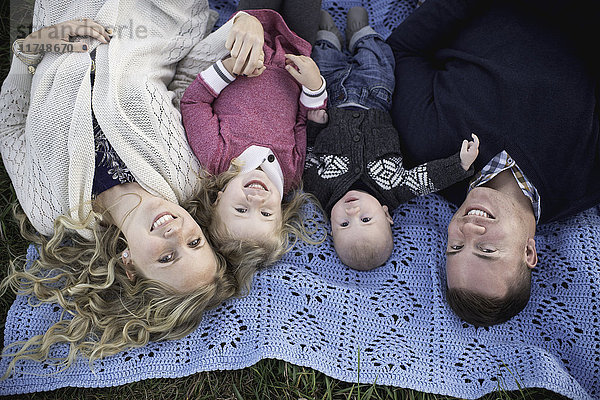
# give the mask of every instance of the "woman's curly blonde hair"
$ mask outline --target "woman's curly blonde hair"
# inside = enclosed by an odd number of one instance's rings
[[[47,329],[45,333],[21,342],[15,342],[4,348],[1,356],[12,358],[2,379],[9,377],[18,361],[26,359],[49,363],[49,354],[54,344],[67,342],[68,354],[54,363],[60,370],[68,368],[79,355],[89,358],[90,366],[94,360],[118,353],[128,348],[145,346],[149,341],[179,339],[190,333],[198,326],[205,310],[216,307],[228,298],[241,294],[244,290],[234,271],[229,270],[225,258],[216,251],[217,271],[213,282],[188,293],[181,293],[160,282],[139,276],[132,282],[126,275],[120,253],[127,247],[123,235],[116,226],[103,226],[99,223],[92,224],[94,240],[90,241],[81,237],[74,231],[87,227],[92,220],[98,220],[100,215],[93,213],[84,221],[76,221],[66,216],[58,217],[54,225],[54,235],[50,238],[36,234],[22,211],[16,213],[24,239],[34,242],[40,257],[27,265],[23,259],[11,262],[9,274],[0,285],[0,292],[3,293],[10,288],[20,295],[32,295],[30,302],[56,303],[64,309],[60,320]],[[194,199],[182,205],[193,216],[207,217],[207,212],[201,209],[201,203]],[[206,235],[213,249],[210,235]]]

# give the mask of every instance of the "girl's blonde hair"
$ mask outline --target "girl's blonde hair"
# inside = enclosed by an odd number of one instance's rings
[[[149,341],[179,339],[192,332],[200,322],[204,311],[217,306],[227,299],[240,293],[243,288],[238,284],[233,273],[227,269],[226,259],[217,252],[217,271],[213,282],[189,293],[181,293],[160,282],[139,276],[133,282],[126,276],[120,253],[126,248],[126,242],[117,226],[101,226],[99,222],[93,224],[94,241],[87,240],[76,234],[74,230],[85,228],[92,219],[98,219],[98,215],[92,212],[85,221],[76,221],[66,216],[58,217],[54,225],[54,235],[49,239],[35,233],[22,211],[16,214],[24,238],[35,243],[40,257],[27,266],[23,260],[11,262],[9,275],[0,283],[0,292],[4,293],[10,287],[19,295],[31,295],[34,301],[59,304],[64,310],[59,321],[55,323],[43,334],[34,336],[26,341],[13,343],[3,349],[2,356],[12,358],[2,379],[9,377],[18,361],[26,359],[47,363],[52,345],[63,342],[68,344],[68,352],[64,358],[54,362],[59,369],[67,369],[80,354],[88,358],[90,363],[97,359],[118,353],[128,348],[145,346]],[[190,204],[181,204],[193,215],[205,215],[198,210],[199,203],[191,200]]]
[[[326,234],[320,239],[316,240],[311,237],[311,233],[307,232],[305,225],[305,217],[302,210],[303,206],[309,202],[318,205],[318,201],[310,194],[303,191],[300,187],[285,195],[282,204],[282,223],[276,235],[268,239],[238,239],[232,236],[227,230],[223,228],[217,212],[217,196],[241,170],[240,164],[234,159],[231,163],[230,169],[218,175],[207,175],[204,179],[204,189],[196,200],[204,205],[198,210],[207,210],[204,217],[196,215],[195,218],[202,221],[208,228],[208,234],[215,245],[215,249],[226,258],[239,284],[243,287],[248,287],[254,273],[257,269],[271,265],[276,262],[294,246],[299,239],[312,244],[319,244],[325,239]]]

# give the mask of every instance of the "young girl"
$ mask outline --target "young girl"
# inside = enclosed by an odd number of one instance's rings
[[[277,12],[267,9],[247,11],[262,23],[265,33],[262,59],[264,64],[246,76],[235,76],[236,59],[232,57],[219,61],[199,75],[186,91],[181,101],[181,112],[189,143],[200,162],[209,172],[216,175],[213,179],[214,196],[209,200],[214,206],[214,217],[209,228],[219,244],[252,243],[259,247],[267,247],[280,256],[285,250],[289,233],[294,231],[293,226],[301,226],[298,220],[298,208],[307,196],[295,190],[282,204],[283,197],[300,184],[306,152],[306,119],[308,110],[324,108],[326,99],[325,82],[313,60],[309,57],[311,45],[291,31]],[[321,6],[320,1],[302,4],[306,9],[318,13]],[[298,12],[289,17],[303,18]]]

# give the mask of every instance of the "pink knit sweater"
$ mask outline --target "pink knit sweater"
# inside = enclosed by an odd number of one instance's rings
[[[303,87],[285,70],[285,53],[310,55],[311,45],[293,33],[287,26],[279,14],[271,10],[253,10],[246,13],[256,16],[263,25],[265,36],[264,48],[266,69],[260,76],[252,78],[241,76],[235,78],[229,74],[220,62],[199,74],[196,79],[187,89],[181,101],[181,111],[184,125],[190,146],[204,168],[215,175],[227,170],[232,159],[240,155],[248,146],[255,145],[270,147],[282,167],[284,179],[284,193],[300,183],[306,151],[306,116],[309,108],[324,108],[326,99],[324,86],[315,92]]]

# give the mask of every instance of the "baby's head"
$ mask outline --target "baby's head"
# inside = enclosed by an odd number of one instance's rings
[[[386,205],[382,206],[376,198],[364,191],[351,190],[335,203],[331,211],[331,218],[332,233],[335,250],[343,263],[351,268],[358,270],[371,270],[385,263],[390,256],[394,247],[391,226],[393,222]]]

